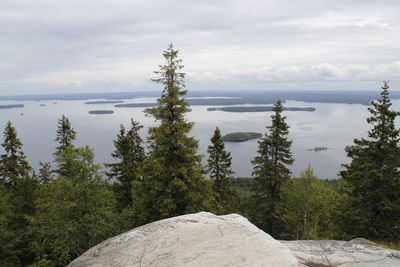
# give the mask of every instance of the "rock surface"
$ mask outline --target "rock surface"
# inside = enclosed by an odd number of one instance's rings
[[[90,249],[72,262],[69,266],[74,267],[93,266],[97,267],[126,266],[229,266],[261,266],[298,267],[298,262],[285,245],[277,241],[253,225],[245,218],[236,214],[221,216],[217,216],[210,213],[202,212],[167,219],[148,224],[107,240]]]
[[[282,243],[286,244],[299,261],[299,266],[322,267],[373,267],[377,266],[382,267],[400,267],[400,251],[397,251],[380,247],[370,241],[363,239],[355,239],[350,241],[343,241],[323,240],[319,241],[315,240],[287,241],[282,241]]]

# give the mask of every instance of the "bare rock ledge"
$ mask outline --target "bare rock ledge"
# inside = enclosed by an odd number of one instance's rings
[[[86,266],[99,267],[158,266],[162,267],[173,266],[200,266],[204,267],[215,266],[262,266],[297,267],[298,263],[296,258],[292,255],[287,246],[281,243],[262,231],[252,224],[245,218],[236,214],[220,216],[204,212],[193,214],[185,215],[155,222],[139,227],[120,235],[109,239],[93,247],[69,264],[70,267],[81,267]]]
[[[120,235],[109,239],[93,247],[69,264],[70,267],[81,267],[85,266],[97,267],[160,266],[164,267],[173,266],[230,266],[313,267],[368,267],[372,266],[387,267],[400,267],[400,252],[379,247],[373,243],[363,239],[357,239],[350,241],[320,241],[308,240],[279,242],[249,222],[246,218],[235,214],[220,216],[204,212],[194,214],[184,215],[155,222],[139,227]]]
[[[350,241],[320,240],[281,241],[286,244],[299,261],[299,266],[320,267],[400,267],[400,251],[397,251],[380,247],[374,243],[364,239],[355,239]]]

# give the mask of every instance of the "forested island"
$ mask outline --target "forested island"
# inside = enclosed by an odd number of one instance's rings
[[[90,114],[100,115],[103,114],[112,114],[115,112],[112,110],[93,110],[88,112]]]
[[[120,108],[139,108],[143,107],[147,108],[156,106],[159,104],[157,103],[128,103],[124,104],[118,104],[113,107]]]
[[[0,105],[0,109],[6,109],[19,108],[23,108],[24,106],[24,104],[11,104],[7,105]]]
[[[327,150],[330,148],[323,146],[317,146],[313,148],[308,148],[307,151],[312,152],[318,152]]]
[[[234,112],[269,112],[273,111],[273,106],[228,106],[226,107],[221,107],[207,108],[207,111],[215,111]],[[283,107],[283,111],[304,111],[311,112],[315,111],[315,108],[311,107]]]
[[[120,100],[101,100],[97,101],[90,101],[83,103],[87,105],[100,104],[117,104],[124,103],[124,101]]]
[[[261,133],[251,132],[233,132],[235,133],[230,133],[223,136],[222,135],[222,140],[226,142],[242,142],[253,139],[261,138],[262,136],[262,134]]]

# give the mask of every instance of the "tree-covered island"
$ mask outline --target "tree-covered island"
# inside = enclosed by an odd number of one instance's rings
[[[262,135],[261,133],[251,132],[233,132],[235,133],[230,133],[225,135],[222,137],[223,141],[228,142],[243,142],[252,139],[257,139],[262,137]]]
[[[108,114],[112,114],[115,112],[112,110],[92,110],[88,112],[89,114],[98,115]]]
[[[215,111],[234,112],[269,112],[273,111],[273,106],[226,106],[224,107],[219,107],[207,108],[207,111]],[[283,106],[282,111],[301,111],[312,112],[316,110],[314,107],[284,107]]]

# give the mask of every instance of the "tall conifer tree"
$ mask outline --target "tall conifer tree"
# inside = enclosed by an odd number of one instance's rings
[[[76,138],[76,131],[73,129],[69,119],[64,115],[62,115],[61,119],[58,120],[57,131],[56,141],[60,144],[59,145],[56,149],[55,155],[56,154],[60,153],[70,147],[73,147],[73,142]]]
[[[27,235],[27,228],[29,224],[29,216],[33,215],[34,209],[32,195],[36,185],[36,181],[31,176],[31,168],[22,149],[22,143],[18,137],[17,132],[10,121],[6,125],[4,132],[4,142],[2,143],[5,153],[1,155],[0,164],[0,174],[1,180],[7,189],[8,194],[8,198],[12,212],[8,217],[8,224],[14,237],[8,245],[11,254],[7,256],[14,259],[16,265],[24,265],[32,259],[32,256],[27,245],[31,241],[29,235]]]
[[[57,130],[56,137],[55,141],[57,141],[59,145],[58,145],[54,154],[55,156],[55,160],[58,166],[55,172],[64,177],[72,176],[71,171],[72,158],[67,156],[75,155],[75,148],[73,142],[76,138],[76,131],[72,127],[70,120],[64,115],[62,115],[62,118],[58,120],[57,125]]]
[[[341,175],[349,186],[349,206],[345,209],[350,212],[346,217],[344,227],[348,234],[354,236],[362,236],[368,238],[377,239],[400,240],[400,175],[399,171],[400,163],[400,149],[399,145],[400,137],[400,130],[396,126],[396,120],[398,112],[391,110],[391,101],[389,97],[389,87],[388,82],[383,82],[382,91],[378,100],[372,101],[371,105],[368,109],[371,115],[366,121],[373,127],[368,132],[368,138],[354,139],[354,146],[347,149],[347,154],[351,161],[349,164],[345,164]]]
[[[1,155],[0,166],[0,175],[1,179],[5,184],[10,185],[15,185],[18,179],[24,178],[28,177],[31,170],[31,168],[22,149],[22,144],[20,140],[17,135],[17,132],[10,121],[8,121],[4,130],[3,134],[4,140],[2,144],[4,149],[5,153]]]
[[[291,145],[292,141],[288,141],[289,127],[285,121],[286,117],[282,116],[283,107],[279,99],[273,107],[274,114],[271,117],[272,125],[267,127],[267,131],[259,142],[258,149],[258,154],[253,161],[254,169],[252,174],[255,179],[254,192],[254,200],[255,210],[252,217],[255,223],[261,228],[272,235],[276,235],[279,231],[279,219],[277,218],[276,209],[277,205],[281,199],[281,187],[290,179],[291,173],[289,168],[293,162],[291,150]]]
[[[156,73],[159,77],[152,81],[165,86],[162,95],[158,100],[158,105],[148,111],[160,125],[149,129],[148,143],[149,153],[143,165],[143,179],[133,184],[133,196],[135,208],[138,213],[138,220],[142,223],[206,209],[209,201],[209,184],[204,180],[200,156],[197,152],[198,148],[198,142],[194,137],[188,136],[194,124],[187,122],[185,116],[190,106],[184,98],[187,92],[184,88],[185,73],[181,72],[183,68],[182,60],[178,58],[178,52],[171,43],[168,48],[163,54],[165,62]]]
[[[225,146],[219,129],[217,126],[211,139],[211,145],[209,145],[207,151],[209,154],[207,170],[210,174],[210,177],[213,181],[213,187],[215,194],[215,200],[217,207],[217,213],[226,213],[233,212],[236,204],[237,199],[237,195],[233,186],[233,172],[231,168],[231,162],[232,158],[230,153],[225,150]]]
[[[143,145],[143,141],[140,135],[140,129],[143,128],[138,122],[131,120],[131,127],[127,132],[123,125],[120,126],[120,130],[114,143],[115,149],[111,156],[119,162],[106,164],[110,171],[107,174],[109,178],[116,178],[114,185],[117,195],[119,210],[132,206],[132,181],[140,179],[139,170],[142,166],[145,156]]]

